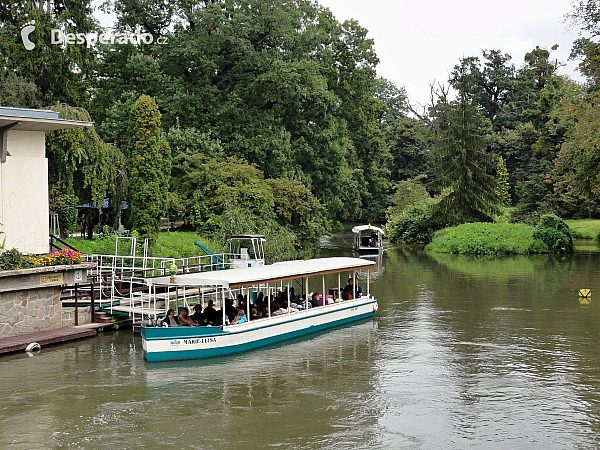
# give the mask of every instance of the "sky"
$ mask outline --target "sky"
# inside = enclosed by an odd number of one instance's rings
[[[537,46],[548,48],[559,43],[559,49],[552,55],[567,65],[560,70],[579,82],[582,78],[576,70],[577,62],[568,60],[573,41],[577,38],[577,31],[569,29],[564,17],[572,8],[570,0],[384,0],[319,0],[320,4],[330,9],[339,21],[354,18],[368,30],[380,62],[377,68],[378,74],[392,81],[399,87],[404,87],[413,106],[426,104],[430,97],[430,85],[434,80],[445,83],[454,66],[462,56],[481,56],[481,49],[499,49],[504,53],[510,54],[516,67],[522,66],[524,54]],[[110,26],[111,18],[98,11],[96,15],[104,26]],[[103,0],[94,0],[95,5],[100,4]]]

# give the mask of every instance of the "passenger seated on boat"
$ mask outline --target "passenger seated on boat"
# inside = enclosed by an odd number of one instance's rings
[[[314,294],[313,292],[311,303],[313,307],[323,306],[323,301],[321,298],[320,293],[316,292]]]
[[[169,327],[177,327],[178,325],[177,319],[175,319],[175,312],[173,309],[169,309],[167,312],[166,316],[162,319],[160,326],[165,326],[162,324],[166,323]]]
[[[372,238],[370,238],[369,243],[369,247],[376,247],[376,244],[374,239]]]
[[[250,316],[250,320],[255,320],[260,318],[258,310],[256,307],[252,307],[251,309]]]
[[[240,308],[239,310],[238,308],[238,312],[231,323],[232,324],[239,324],[247,322],[247,319],[244,310]]]
[[[179,316],[178,321],[180,326],[198,326],[199,324],[195,320],[191,319],[189,312],[189,310],[187,307],[183,307]]]
[[[194,309],[194,313],[191,317],[192,320],[196,321],[199,325],[200,326],[206,326],[208,323],[208,321],[202,312],[202,308],[201,304],[195,304],[193,308]]]
[[[230,323],[234,318],[237,312],[236,308],[233,305],[233,299],[226,299],[226,305],[225,310],[226,316]]]
[[[220,318],[218,313],[213,306],[214,304],[212,300],[209,300],[208,303],[203,312],[206,319],[207,319],[208,325],[218,325],[220,322]]]
[[[298,298],[299,298],[297,294],[295,294],[295,289],[292,287],[290,287],[289,292],[290,292],[289,297],[290,302],[295,303],[297,303]]]
[[[346,300],[354,298],[354,293],[356,294],[356,298],[360,298],[363,294],[363,290],[358,284],[354,290],[353,283],[353,278],[351,277],[349,278],[348,279],[348,283],[344,289],[344,291],[347,294],[348,298],[344,298],[344,296],[341,297],[345,300]]]

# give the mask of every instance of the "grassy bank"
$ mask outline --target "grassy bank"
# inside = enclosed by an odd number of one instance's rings
[[[216,253],[224,252],[225,248],[213,240],[204,237],[194,232],[161,232],[158,237],[157,242],[149,247],[149,256],[176,257],[186,257],[199,255],[203,254],[202,250],[193,244],[196,239]],[[96,237],[92,240],[83,239],[75,237],[66,238],[66,242],[85,254],[115,254],[115,237],[110,237],[102,238]],[[122,255],[129,255],[131,251],[130,245],[123,240],[119,245],[119,249],[118,253]],[[138,239],[138,253],[142,252],[141,247],[142,242]]]
[[[572,231],[573,237],[577,238],[588,239],[599,239],[600,235],[600,219],[573,219],[564,221],[569,225],[569,227]]]
[[[533,237],[535,227],[524,224],[492,223],[468,223],[442,230],[436,233],[431,243],[427,245],[426,249],[434,252],[479,255],[496,255],[542,253],[547,251],[546,245]]]

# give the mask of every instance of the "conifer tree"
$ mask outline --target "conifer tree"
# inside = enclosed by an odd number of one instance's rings
[[[441,201],[434,207],[437,220],[450,224],[456,224],[474,221],[490,221],[497,212],[498,202],[495,179],[493,175],[493,160],[486,150],[486,140],[491,130],[491,123],[479,113],[467,88],[469,82],[467,69],[464,65],[455,69],[456,75],[455,85],[459,90],[457,100],[449,101],[445,92],[433,107],[434,121],[437,136],[436,149],[436,177],[442,192]]]
[[[161,131],[161,116],[154,98],[142,94],[131,109],[129,128],[130,132],[129,159],[129,180],[131,220],[131,227],[139,233],[141,237],[147,238],[152,242],[156,240],[160,227],[161,217],[166,217],[167,202],[171,162],[170,149]]]
[[[503,157],[499,155],[496,171],[496,179],[497,187],[496,191],[499,199],[502,206],[506,206],[510,205],[511,201],[509,178],[508,170],[505,165]]]

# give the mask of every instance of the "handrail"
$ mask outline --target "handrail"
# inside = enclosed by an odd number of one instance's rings
[[[69,244],[55,235],[51,234],[49,235],[50,239],[50,248],[54,248],[58,250],[61,250],[62,248],[55,244],[54,241],[57,241],[62,244],[66,247],[73,251],[80,252],[80,251]]]

